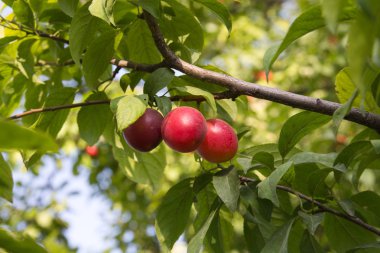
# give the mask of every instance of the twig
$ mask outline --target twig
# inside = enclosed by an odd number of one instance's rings
[[[68,109],[79,107],[104,104],[109,104],[111,100],[93,100],[95,101],[90,101],[78,103],[61,105],[50,107],[32,109],[12,116],[8,117],[9,120],[13,120],[21,118],[30,115],[39,113],[55,111],[59,110]],[[172,101],[191,101],[200,102],[205,101],[205,98],[200,96],[189,95],[187,96],[176,96],[170,97],[168,98]],[[218,100],[221,99],[230,99],[230,98],[234,99],[235,95],[231,93],[229,96],[227,92],[221,92],[223,93],[218,93],[214,94],[214,98]]]
[[[334,215],[342,218],[350,222],[354,223],[371,232],[377,235],[378,236],[380,236],[380,230],[375,227],[370,225],[362,220],[358,217],[347,214],[348,213],[341,212],[326,205],[312,198],[289,187],[281,185],[277,185],[276,187],[279,191],[280,190],[284,191],[299,197],[299,198],[311,203],[320,208],[320,211],[330,213]],[[258,182],[254,179],[252,179],[247,177],[239,176],[241,182]]]
[[[204,69],[184,61],[174,54],[167,45],[164,38],[154,17],[149,14],[148,12],[144,11],[144,17],[150,29],[156,45],[163,57],[167,60],[169,65],[173,68],[197,79],[220,85],[225,87],[242,95],[246,95],[271,101],[297,108],[320,113],[322,114],[331,115],[341,106],[341,104],[317,98],[314,98],[293,93],[274,88],[263,86],[238,79],[228,75]],[[354,108],[346,115],[345,119],[371,128],[380,131],[380,115],[373,113],[360,111],[359,109]]]

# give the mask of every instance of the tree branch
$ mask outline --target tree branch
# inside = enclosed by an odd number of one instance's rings
[[[148,12],[144,11],[144,17],[150,29],[155,42],[158,49],[171,67],[188,75],[198,79],[223,86],[234,92],[242,95],[246,95],[275,102],[297,108],[310,111],[317,112],[322,114],[331,115],[341,106],[341,104],[317,98],[314,98],[293,93],[274,88],[263,86],[238,79],[228,75],[204,69],[184,61],[174,54],[167,45],[164,38],[154,17],[149,14]],[[380,131],[380,115],[372,113],[359,111],[361,110],[354,108],[346,115],[345,119],[371,128]]]
[[[380,230],[377,228],[365,222],[358,217],[347,214],[348,213],[341,212],[326,205],[308,196],[289,187],[281,185],[277,185],[276,188],[283,191],[287,192],[291,194],[299,197],[299,198],[311,203],[320,208],[321,211],[330,213],[334,215],[342,218],[350,222],[354,223],[371,232],[377,235],[378,236],[380,236]],[[256,182],[256,180],[247,177],[239,176],[241,182],[243,183],[252,182]]]
[[[21,113],[10,116],[8,119],[11,120],[19,119],[29,115],[46,112],[50,112],[54,111],[74,108],[94,105],[109,104],[111,100],[93,100],[95,101],[90,101],[71,104],[60,105],[56,106],[42,108],[38,108],[25,111]],[[205,101],[205,98],[201,96],[190,95],[186,96],[182,96],[178,95],[178,96],[169,97],[171,101],[189,101],[200,102]],[[214,98],[218,100],[223,99],[235,99],[236,95],[231,93],[223,92],[221,93],[216,93],[214,94]]]

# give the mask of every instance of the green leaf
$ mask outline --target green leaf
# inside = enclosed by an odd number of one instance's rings
[[[52,137],[56,137],[58,133],[64,124],[69,113],[69,108],[64,110],[60,110],[48,112],[41,114],[37,122],[36,128],[49,133]],[[44,107],[50,107],[62,105],[72,104],[75,95],[76,89],[72,88],[65,87],[63,88],[58,88],[54,90],[50,93],[46,99]]]
[[[352,98],[357,91],[357,86],[354,84],[352,76],[353,75],[352,71],[353,71],[351,67],[346,67],[339,72],[336,77],[335,84],[336,95],[341,103],[349,103]],[[358,94],[352,103],[352,106],[358,108],[362,107],[366,110],[372,112],[379,112],[379,110],[372,94],[368,90],[364,98],[362,94]],[[374,77],[372,78],[368,78],[372,80]]]
[[[2,120],[0,123],[0,149],[4,150],[15,149],[20,150],[27,149],[43,151],[52,151],[54,152],[58,151],[58,146],[52,138],[44,133],[40,132],[34,131],[30,129],[22,127],[12,122]]]
[[[190,253],[197,253],[201,252],[203,241],[210,226],[216,214],[219,210],[221,205],[218,199],[216,199],[213,204],[211,208],[210,213],[207,219],[203,224],[202,226],[196,233],[190,241],[189,243],[187,252]]]
[[[9,201],[9,202],[13,202],[13,184],[14,186],[11,169],[7,163],[4,159],[1,153],[0,154],[0,197],[5,199]]]
[[[11,232],[3,228],[0,228],[0,250],[2,249],[8,252],[20,253],[24,252],[37,253],[47,253],[47,251],[41,246],[34,241],[31,237],[27,236],[22,236],[19,234]]]
[[[13,3],[12,8],[14,13],[17,18],[18,22],[25,25],[30,28],[34,28],[34,16],[31,8],[28,3],[24,0],[15,0]]]
[[[282,41],[280,45],[268,49],[264,56],[264,70],[268,73],[272,65],[281,53],[293,42],[304,35],[315,30],[325,26],[325,21],[322,15],[320,6],[316,6],[311,8],[303,13],[293,22],[288,31],[285,37]],[[340,21],[344,21],[349,20],[355,17],[355,11],[350,8],[345,8],[341,13],[338,19]]]
[[[118,130],[121,131],[136,121],[139,117],[143,115],[146,109],[147,105],[147,99],[141,96],[128,95],[111,100],[111,109],[116,116]]]
[[[359,245],[374,242],[375,238],[374,234],[364,229],[353,223],[331,214],[325,212],[324,229],[325,233],[330,244],[332,249],[339,253],[344,252],[350,249]]]
[[[377,193],[370,191],[363,191],[351,196],[351,200],[353,201],[356,212],[360,213],[360,214],[363,218],[364,216],[367,223],[372,224],[378,227],[380,226],[380,197]]]
[[[78,113],[77,120],[79,129],[79,133],[82,139],[83,139],[91,146],[95,144],[98,140],[102,133],[103,133],[108,122],[112,120],[112,114],[108,104],[101,104],[95,105],[85,106],[80,109]],[[103,93],[96,93],[92,94],[88,97],[86,101],[107,100],[107,96]]]
[[[346,253],[354,253],[360,251],[358,252],[363,252],[360,250],[367,249],[380,249],[380,243],[378,242],[374,243],[372,243],[361,245],[347,251]],[[378,252],[378,250],[374,251],[372,252]],[[365,252],[367,252],[366,250]]]
[[[353,103],[355,99],[358,95],[358,90],[355,90],[355,91],[347,102],[345,103],[336,110],[333,115],[333,124],[334,132],[337,133],[340,125],[344,118],[350,111],[352,107]]]
[[[194,195],[192,188],[192,179],[188,178],[180,182],[175,185],[166,193],[157,210],[156,227],[158,227],[162,236],[163,236],[165,244],[170,250],[179,237],[184,231],[186,227],[189,217]]]
[[[91,42],[93,38],[95,30],[96,30],[99,22],[97,18],[91,15],[88,10],[89,2],[77,10],[73,18],[70,26],[69,35],[70,51],[73,59],[77,65],[81,65],[80,59],[82,58],[82,53],[87,46],[89,42]]]
[[[157,19],[161,18],[160,17],[160,0],[138,0],[138,3],[142,8],[148,12]]]
[[[216,191],[218,195],[229,209],[230,209],[231,212],[236,212],[240,191],[239,192],[240,182],[236,169],[232,169],[230,170],[224,170],[220,172],[215,174],[213,178],[213,184]]]
[[[131,26],[127,34],[127,46],[130,60],[141,63],[152,64],[160,62],[162,58],[161,55],[156,47],[154,42],[150,31],[145,21],[140,19],[136,19]]]
[[[232,124],[235,120],[238,114],[237,102],[230,100],[224,99],[222,100],[218,100],[216,101],[217,105],[217,111],[219,116],[220,116],[228,122]]]
[[[380,154],[380,139],[374,139],[376,140],[372,140],[370,141],[373,147],[375,152],[378,154]]]
[[[156,102],[158,108],[162,113],[165,117],[171,110],[172,108],[172,104],[171,99],[165,96],[159,97],[155,96],[154,98]]]
[[[58,0],[58,4],[61,10],[66,14],[71,17],[73,17],[77,9],[79,0]]]
[[[305,231],[303,234],[301,241],[300,250],[301,252],[316,253],[322,253],[324,252],[322,248],[315,238],[305,230]]]
[[[326,24],[328,28],[332,33],[336,32],[338,20],[341,12],[342,12],[343,8],[347,3],[347,0],[338,0],[332,1],[326,0],[322,0],[321,3],[322,10],[322,14],[325,19]]]
[[[315,214],[313,215],[309,214],[299,211],[298,214],[302,219],[304,224],[306,225],[308,230],[311,235],[314,235],[316,230],[320,224],[321,224],[324,219],[324,214],[322,213]]]
[[[307,111],[305,111],[292,116],[288,119],[283,126],[280,134],[278,146],[281,156],[284,158],[295,145],[305,136],[314,130],[319,128],[325,124],[330,121],[330,116],[329,116]]]
[[[96,88],[99,83],[99,79],[109,66],[109,62],[112,58],[114,54],[116,45],[118,42],[116,39],[116,31],[111,31],[102,34],[93,41],[89,46],[83,58],[83,70],[86,81],[87,86],[92,88]]]
[[[203,47],[204,40],[202,27],[200,25],[198,21],[190,10],[183,5],[177,1],[173,0],[163,0],[166,2],[172,7],[171,14],[167,13],[172,17],[167,18],[163,14],[163,18],[159,20],[161,29],[165,37],[166,38],[173,41],[180,41],[188,48],[192,51],[201,52]]]
[[[322,154],[310,152],[299,152],[301,153],[296,153],[296,154],[289,158],[295,165],[307,163],[318,163],[330,168],[333,168],[334,162],[336,158],[336,153]]]
[[[258,164],[262,165],[266,167],[271,170],[275,169],[274,168],[274,159],[273,155],[267,152],[262,151],[257,153],[252,157],[251,165],[252,164],[253,165]]]
[[[228,30],[229,33],[231,33],[232,25],[231,17],[229,11],[223,4],[216,0],[194,0],[197,2],[203,5],[209,9],[217,15],[218,17],[224,24]]]
[[[214,97],[211,93],[201,89],[195,87],[189,86],[184,86],[182,87],[174,87],[174,89],[175,89],[182,93],[187,93],[191,95],[200,96],[204,97],[206,100],[206,101],[215,113],[217,111],[216,104]]]
[[[347,146],[339,153],[334,162],[334,165],[336,169],[342,168],[346,170],[349,166],[352,161],[357,161],[357,160],[362,154],[366,154],[372,150],[373,150],[373,147],[370,141],[358,141],[353,143],[352,143]]]
[[[277,196],[276,189],[276,187],[278,183],[282,177],[289,169],[293,169],[294,167],[292,162],[288,162],[280,166],[268,176],[268,177],[258,184],[258,194],[260,198],[271,200],[274,205],[279,206],[279,200]]]
[[[138,181],[141,183],[148,183],[153,186],[154,189],[158,189],[160,184],[161,179],[166,165],[165,155],[162,148],[157,150],[162,152],[147,153],[135,152],[136,159],[136,163],[134,168],[129,168],[134,171],[135,178],[143,179],[143,181]]]
[[[111,24],[115,26],[115,23],[113,15],[113,8],[116,1],[117,0],[93,0],[90,5],[89,7],[89,11],[92,15],[97,17],[105,21],[109,24]]]
[[[159,91],[164,88],[171,82],[174,77],[174,74],[172,70],[165,68],[161,68],[156,70],[148,76],[145,82],[143,90],[144,94],[148,94],[150,96],[148,97],[153,97]]]
[[[274,253],[272,252],[281,253],[287,253],[288,251],[288,240],[289,234],[295,219],[293,218],[283,225],[280,229],[276,231],[265,245],[261,252],[262,253]]]

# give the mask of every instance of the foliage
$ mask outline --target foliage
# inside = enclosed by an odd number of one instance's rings
[[[95,0],[89,1],[67,0],[6,0],[0,19],[0,190],[0,251],[21,252],[69,252],[77,250],[68,243],[65,233],[67,225],[60,215],[65,211],[53,197],[46,203],[32,201],[36,196],[21,193],[30,186],[11,177],[22,167],[30,171],[38,178],[48,158],[58,165],[65,159],[73,160],[72,173],[77,177],[82,169],[89,171],[88,182],[98,194],[110,201],[112,210],[120,210],[119,222],[112,224],[119,249],[126,250],[130,244],[137,245],[139,251],[159,252],[172,249],[182,235],[191,252],[378,252],[380,231],[379,181],[380,155],[380,130],[366,126],[380,112],[380,2],[374,0],[298,1],[293,10],[284,1],[158,0]],[[175,153],[162,144],[150,153],[141,153],[129,148],[120,132],[139,118],[147,107],[155,107],[165,116],[173,107],[180,105],[192,106],[200,110],[207,118],[219,117],[233,125],[239,137],[239,152],[232,161],[221,164],[208,163],[195,155]],[[275,89],[271,90],[275,103],[257,99],[262,97],[253,92],[247,96],[235,91],[237,87],[274,87],[292,92],[294,104],[283,102]],[[301,111],[281,105],[297,106],[302,100],[296,93],[315,98],[315,107]],[[343,120],[353,107],[365,116],[360,125]],[[91,158],[82,151],[93,144],[99,148],[99,156]],[[60,187],[42,187],[41,194],[48,196],[65,188],[64,184]],[[326,111],[324,105],[332,105],[323,99],[342,103],[340,108]],[[134,234],[132,242],[125,243],[123,236],[127,231]],[[260,84],[242,83],[228,75]],[[168,49],[189,65],[167,54]],[[151,236],[145,231],[154,226],[156,232]],[[271,47],[268,42],[277,40],[277,44]]]

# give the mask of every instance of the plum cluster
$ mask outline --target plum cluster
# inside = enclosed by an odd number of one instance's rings
[[[129,146],[141,152],[147,152],[158,146],[162,140],[170,147],[174,150],[183,153],[196,151],[201,157],[210,162],[219,163],[231,160],[237,152],[238,146],[238,139],[232,127],[227,123],[220,119],[212,119],[206,120],[198,110],[187,106],[183,106],[170,111],[165,118],[156,110],[148,108],[140,118],[132,124],[123,130],[124,137]]]

